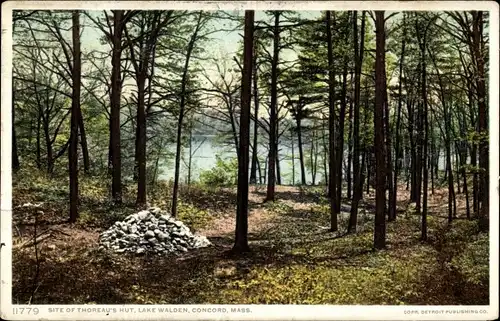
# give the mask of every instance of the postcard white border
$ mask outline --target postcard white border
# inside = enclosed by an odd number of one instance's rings
[[[1,46],[2,54],[1,77],[2,81],[1,96],[1,196],[0,201],[1,215],[0,220],[1,242],[5,244],[0,251],[1,263],[0,316],[5,319],[14,320],[35,320],[39,319],[60,320],[148,320],[152,319],[181,320],[217,319],[222,320],[271,320],[294,319],[323,320],[337,319],[352,320],[370,320],[374,319],[393,320],[411,319],[428,320],[491,320],[499,317],[498,298],[499,184],[499,109],[499,5],[492,1],[414,1],[410,2],[388,1],[252,1],[242,2],[204,1],[20,1],[2,2],[2,35]],[[12,272],[11,268],[12,256],[11,210],[12,206],[11,146],[12,52],[12,9],[61,9],[102,10],[103,8],[116,9],[138,9],[229,10],[337,10],[436,11],[458,11],[475,10],[490,11],[490,50],[489,54],[490,74],[489,85],[490,180],[490,306],[346,306],[310,305],[215,305],[209,306],[228,309],[236,307],[251,309],[252,313],[230,313],[224,314],[202,313],[159,313],[159,308],[186,308],[190,310],[210,307],[203,305],[152,305],[147,307],[156,309],[157,313],[141,313],[137,311],[145,306],[135,305],[13,305],[11,289]],[[78,313],[78,308],[94,308],[106,309],[132,308],[137,313]],[[39,308],[39,314],[28,313],[13,314],[13,308]],[[65,312],[52,314],[49,309],[60,308]],[[475,311],[471,313],[456,313],[463,310]]]

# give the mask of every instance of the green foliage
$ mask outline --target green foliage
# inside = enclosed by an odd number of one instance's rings
[[[489,278],[489,238],[488,234],[482,233],[475,237],[475,240],[465,245],[462,253],[452,259],[450,266],[459,271],[465,278],[469,282],[473,284],[487,286]]]
[[[212,221],[213,217],[207,210],[200,209],[193,205],[188,203],[183,202],[179,202],[177,210],[178,211],[177,216],[179,220],[185,223],[189,227],[194,229],[198,229],[207,225]]]
[[[293,207],[283,201],[277,200],[278,201],[270,202],[266,202],[264,206],[270,212],[277,215],[281,215],[285,214],[289,212],[293,209]]]
[[[236,158],[232,158],[228,160],[223,159],[218,155],[216,155],[216,165],[212,169],[203,171],[200,172],[200,182],[205,185],[210,186],[218,187],[235,185],[237,182],[237,178],[238,162]]]

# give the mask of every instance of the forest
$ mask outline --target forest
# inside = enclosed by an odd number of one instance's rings
[[[43,10],[13,11],[12,142],[13,200],[13,274],[12,299],[15,304],[252,304],[489,305],[489,146],[488,134],[489,22],[488,11],[347,11]]]

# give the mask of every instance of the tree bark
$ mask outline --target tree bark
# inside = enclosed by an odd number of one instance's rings
[[[15,124],[15,83],[13,79],[12,84],[12,106],[11,110],[12,116],[12,163],[12,169],[13,171],[17,171],[20,167],[18,151],[16,135]]]
[[[301,118],[297,117],[296,121],[297,129],[298,144],[299,154],[299,159],[301,174],[301,183],[302,185],[306,185],[306,181],[305,166],[304,157],[303,146],[302,135]]]
[[[277,91],[278,69],[280,41],[280,30],[279,28],[281,11],[275,11],[274,14],[275,22],[274,20],[273,41],[273,56],[271,70],[271,92],[270,113],[269,150],[268,180],[266,201],[275,201],[275,181],[276,157],[277,153],[276,146],[276,137],[277,133],[276,129],[277,121]]]
[[[386,197],[385,193],[386,183],[386,161],[384,137],[384,108],[386,92],[385,48],[385,24],[384,11],[375,11],[376,20],[375,24],[376,28],[376,50],[375,73],[375,103],[374,126],[375,137],[374,142],[376,165],[376,194],[375,198],[376,204],[374,238],[374,249],[385,249],[386,228],[385,219],[385,213]]]
[[[201,21],[203,13],[200,11],[198,18],[197,24],[194,32],[189,42],[187,49],[185,62],[181,82],[181,94],[179,110],[179,115],[177,125],[176,150],[173,193],[172,194],[172,200],[171,215],[176,218],[177,212],[178,190],[179,186],[180,166],[181,155],[182,139],[182,131],[183,121],[185,114],[186,96],[186,92],[188,76],[189,64],[191,56],[195,43],[197,39]]]
[[[85,131],[83,117],[82,112],[80,107],[78,111],[79,113],[79,123],[80,139],[80,143],[82,150],[83,161],[84,167],[84,173],[89,175],[90,171],[90,160],[87,142],[86,132]]]
[[[336,207],[336,188],[337,180],[335,176],[336,174],[335,136],[335,82],[333,50],[332,37],[332,22],[331,11],[326,11],[326,26],[328,58],[328,73],[329,119],[329,187],[331,226],[330,230],[335,233],[338,229],[338,219],[337,215],[338,211]]]
[[[401,108],[402,110],[402,96],[403,74],[403,69],[405,54],[406,41],[406,37],[405,18],[407,14],[403,13],[403,32],[402,47],[400,59],[399,70],[398,100],[398,104],[396,124],[395,145],[395,161],[393,187],[393,193],[392,202],[390,206],[394,209],[394,220],[396,217],[396,212],[397,214],[396,206],[398,187],[398,176],[400,168],[399,167],[401,157],[400,140]]]
[[[483,14],[480,10],[472,13],[473,19],[472,37],[474,54],[475,58],[475,63],[477,67],[476,83],[478,102],[478,130],[480,135],[479,148],[479,165],[480,169],[479,178],[479,193],[481,200],[479,214],[479,223],[481,231],[487,231],[489,224],[489,168],[488,125],[488,120],[486,100],[485,73],[484,68],[484,54],[483,56],[484,45],[482,37],[483,25]]]
[[[250,130],[250,112],[251,90],[252,66],[253,44],[254,22],[254,10],[249,10],[245,12],[244,49],[243,74],[242,78],[241,99],[240,132],[240,151],[238,160],[238,178],[237,201],[236,226],[235,235],[235,243],[232,250],[238,253],[249,251],[247,232],[248,233],[248,177]],[[272,171],[275,167],[270,167]]]
[[[123,10],[113,10],[114,20],[114,31],[112,41],[113,46],[112,51],[112,63],[111,86],[110,123],[110,140],[109,157],[111,160],[112,192],[112,198],[115,204],[122,204],[121,169],[121,137],[120,124],[121,92],[122,88],[121,75],[122,34],[123,34]]]
[[[70,193],[70,209],[69,222],[74,223],[78,217],[78,138],[79,116],[81,115],[80,111],[80,97],[81,75],[80,33],[79,11],[74,10],[72,14],[72,21],[73,25],[72,29],[73,51],[73,59],[74,57],[72,75],[72,98],[71,121],[70,150],[68,154],[69,162],[69,175],[70,181],[69,185]]]
[[[354,13],[354,46],[355,54],[355,77],[354,81],[355,85],[354,96],[354,112],[353,119],[354,123],[353,128],[353,165],[354,191],[351,207],[350,217],[348,227],[348,232],[351,233],[356,232],[358,210],[359,202],[362,196],[362,189],[361,172],[364,168],[360,164],[360,132],[359,128],[360,124],[360,86],[362,62],[364,54],[365,13],[364,10],[362,16],[359,50],[358,49],[357,15],[357,10]]]
[[[337,150],[336,155],[337,159],[336,162],[337,172],[336,177],[337,181],[336,186],[337,187],[336,194],[336,207],[337,213],[341,213],[340,212],[342,193],[342,180],[343,176],[342,174],[343,170],[342,166],[344,153],[344,138],[345,116],[347,104],[347,76],[348,72],[347,67],[347,61],[344,61],[344,64],[342,78],[342,85],[341,96],[342,98],[340,106],[338,130],[337,135]]]
[[[419,39],[419,44],[422,56],[422,78],[421,91],[423,107],[423,116],[424,127],[423,150],[422,166],[423,168],[423,192],[421,232],[421,240],[426,241],[427,239],[427,234],[428,190],[428,177],[429,171],[427,162],[428,158],[428,147],[429,133],[428,116],[429,112],[427,98],[427,67],[426,63],[427,35],[428,25],[424,31],[422,39]]]
[[[258,79],[257,56],[256,52],[257,44],[257,40],[258,39],[254,38],[254,51],[252,68],[253,70],[253,79],[252,77],[253,85],[254,114],[253,144],[254,148],[253,149],[251,166],[250,177],[250,184],[257,184],[257,173],[258,151],[258,123],[257,121],[259,118],[258,114],[259,110],[258,87]]]

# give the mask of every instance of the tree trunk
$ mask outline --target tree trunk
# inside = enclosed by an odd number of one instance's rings
[[[348,227],[348,232],[352,233],[356,231],[358,210],[359,202],[362,196],[362,187],[361,172],[364,168],[360,164],[360,135],[359,131],[360,121],[360,90],[361,70],[364,53],[365,14],[363,10],[362,18],[359,51],[358,47],[357,16],[357,10],[354,13],[354,39],[355,61],[355,78],[354,82],[355,87],[354,94],[354,112],[353,119],[354,123],[353,128],[353,167],[354,189],[354,193],[351,205],[350,217]],[[363,161],[365,158],[365,153],[363,153]]]
[[[460,158],[459,154],[459,150],[455,147],[454,149],[455,159],[455,174],[457,185],[457,194],[461,194],[461,190],[460,177],[459,173],[460,173],[459,169],[460,163],[459,158]]]
[[[276,146],[276,138],[277,132],[276,128],[277,124],[277,90],[278,70],[280,39],[280,30],[279,28],[281,11],[275,11],[274,16],[275,20],[273,34],[273,55],[271,69],[271,92],[270,113],[269,150],[268,180],[266,201],[275,201],[275,179],[276,157],[277,153]]]
[[[121,77],[121,56],[122,50],[123,14],[123,10],[113,10],[114,20],[113,47],[112,54],[111,94],[110,121],[110,140],[109,157],[111,160],[112,192],[112,197],[115,204],[122,204],[121,169],[121,137],[120,124],[121,92],[122,88]]]
[[[310,161],[311,173],[312,183],[310,183],[314,186],[316,182],[316,171],[314,161],[314,153],[315,155],[314,146],[314,140],[316,139],[314,130],[312,130],[311,133],[311,137],[310,156]]]
[[[36,144],[36,161],[37,167],[40,171],[42,167],[41,158],[41,112],[42,112],[39,108],[38,112],[37,121]]]
[[[53,157],[53,151],[51,139],[49,129],[49,115],[47,115],[44,119],[43,127],[45,140],[47,158],[46,160],[46,164],[47,168],[46,169],[48,174],[52,174],[53,172]]]
[[[276,165],[276,184],[278,185],[282,185],[281,180],[281,175],[280,162],[278,145],[278,141],[279,137],[277,136],[276,135],[275,149],[276,161],[275,159]],[[279,133],[279,119],[276,124],[276,133]]]
[[[331,27],[332,29],[332,24],[331,11],[326,11],[326,31],[327,37],[328,59],[328,65],[329,105],[329,176],[330,174],[329,181],[330,212],[331,220],[331,231],[335,233],[338,229],[338,219],[337,215],[338,211],[336,208],[336,186],[337,180],[335,176],[336,174],[335,136],[335,81],[333,53],[332,34]]]
[[[80,107],[78,111],[79,113],[79,120],[80,140],[80,144],[82,148],[82,152],[84,168],[84,173],[89,175],[90,171],[90,161],[88,148],[87,143],[86,133],[85,131],[83,117],[82,112]]]
[[[193,136],[192,138],[193,129],[193,125],[191,124],[189,132],[189,153],[188,166],[187,183],[188,187],[191,183],[192,167],[192,160],[193,156],[192,147],[192,142]]]
[[[72,20],[73,26],[72,30],[73,50],[73,58],[74,56],[72,75],[72,98],[71,121],[70,148],[68,155],[69,161],[69,169],[70,209],[69,222],[74,223],[78,217],[78,156],[78,129],[79,123],[81,73],[80,35],[79,11],[73,11],[72,16]]]
[[[376,194],[375,198],[376,202],[375,217],[374,242],[374,249],[380,249],[385,248],[386,229],[385,222],[385,213],[386,197],[385,193],[386,183],[386,162],[384,138],[384,108],[386,92],[385,48],[385,24],[384,11],[375,11],[376,19],[376,50],[375,73],[375,102],[374,125],[374,130],[375,136],[374,143],[376,163]]]
[[[423,143],[423,156],[422,160],[423,174],[423,195],[421,231],[421,240],[426,241],[427,239],[427,233],[428,191],[428,171],[429,171],[427,162],[428,158],[428,143],[429,137],[428,114],[429,114],[427,98],[427,78],[426,55],[427,43],[426,45],[427,27],[426,28],[423,35],[422,43],[419,38],[419,44],[422,56],[422,80],[421,91],[423,107],[424,134]]]
[[[250,112],[251,90],[252,66],[254,22],[254,11],[245,11],[245,18],[244,45],[244,61],[242,81],[241,98],[240,133],[240,151],[238,160],[238,178],[237,201],[236,226],[235,235],[235,243],[232,250],[238,253],[249,251],[247,232],[248,234],[248,191],[249,187],[248,182],[249,149],[250,135]],[[275,167],[270,167],[272,172]]]
[[[137,161],[136,166],[138,169],[138,184],[136,206],[143,207],[146,205],[146,126],[145,103],[145,72],[143,72],[138,76],[137,87],[138,92],[137,121],[137,144],[136,149]]]
[[[397,210],[396,207],[398,187],[398,176],[400,168],[399,167],[401,157],[400,140],[400,131],[401,117],[402,101],[403,71],[403,67],[404,63],[406,42],[406,37],[405,18],[407,14],[403,13],[403,30],[402,47],[400,59],[399,70],[398,100],[398,105],[396,123],[395,146],[395,164],[394,171],[393,190],[393,194],[392,201],[390,206],[393,210],[394,220],[396,217]]]
[[[336,158],[337,173],[336,180],[337,178],[336,188],[337,186],[336,195],[336,207],[337,213],[341,213],[340,212],[342,193],[342,181],[343,176],[342,174],[343,170],[342,166],[344,153],[344,138],[345,116],[347,104],[347,76],[348,72],[347,67],[347,61],[344,61],[344,64],[342,78],[342,84],[341,97],[342,97],[339,115],[339,125],[337,135],[337,147]]]
[[[483,14],[480,10],[472,13],[473,17],[473,27],[472,33],[473,47],[475,59],[475,63],[477,67],[476,84],[478,103],[478,129],[480,137],[479,144],[479,165],[480,169],[479,178],[479,193],[481,200],[479,214],[479,223],[481,231],[487,231],[489,224],[489,166],[488,127],[488,120],[486,100],[485,74],[484,67],[484,57],[483,55],[484,45],[482,37],[483,25]]]
[[[297,129],[298,142],[299,154],[299,159],[301,174],[301,183],[302,185],[306,185],[306,178],[305,169],[304,154],[303,150],[302,135],[301,120],[299,117],[296,119]]]
[[[177,125],[176,150],[175,164],[174,179],[174,183],[172,195],[172,200],[171,215],[175,218],[177,215],[177,211],[178,191],[179,187],[180,165],[181,156],[182,138],[182,131],[183,121],[185,114],[186,96],[186,92],[188,77],[189,65],[191,56],[197,37],[202,16],[202,14],[200,11],[198,19],[198,23],[188,45],[184,67],[181,82],[181,93],[179,111],[179,115]]]
[[[351,98],[349,105],[349,112],[348,110],[349,116],[348,121],[349,125],[348,130],[348,147],[347,168],[346,172],[347,186],[347,198],[351,200],[352,194],[352,160],[353,138],[352,128],[353,126],[352,122],[353,120],[353,101]],[[357,19],[356,12],[354,12],[353,20],[356,25],[357,26],[356,19]],[[351,70],[350,80],[351,78],[351,83],[355,82],[353,74]],[[357,34],[355,39],[357,42]],[[355,31],[357,32],[357,27],[356,27]]]
[[[292,168],[292,184],[290,185],[295,185],[295,156],[294,145],[293,132],[291,135],[291,151],[292,155],[291,159],[292,163],[291,162]]]
[[[386,183],[388,191],[389,196],[388,203],[388,220],[391,221],[395,220],[396,216],[396,201],[394,197],[393,180],[392,182],[393,177],[392,154],[392,142],[390,124],[389,120],[390,114],[388,103],[387,91],[385,91],[385,95],[384,112],[384,120],[386,139],[385,141],[386,145],[386,159],[387,165],[386,170],[387,178]]]
[[[254,39],[254,52],[252,70],[253,68],[253,79],[252,77],[253,85],[254,111],[254,117],[253,144],[254,148],[253,149],[251,166],[250,177],[250,184],[256,184],[257,180],[257,173],[258,151],[258,124],[257,120],[259,119],[258,114],[259,110],[258,87],[258,76],[257,59],[256,48],[257,46],[256,39]]]
[[[12,169],[13,171],[17,171],[19,169],[20,165],[19,160],[17,143],[15,125],[15,83],[13,79],[12,84],[12,106],[11,110],[12,116],[12,163]]]
[[[278,185],[282,185],[281,178],[281,174],[280,161],[279,157],[278,148],[276,147],[277,152],[276,153],[276,184]]]
[[[322,123],[322,133],[323,153],[323,158],[322,156],[323,162],[323,168],[325,184],[328,187],[329,182],[328,177],[328,145],[326,139],[327,134],[326,127],[326,123],[324,120]]]

